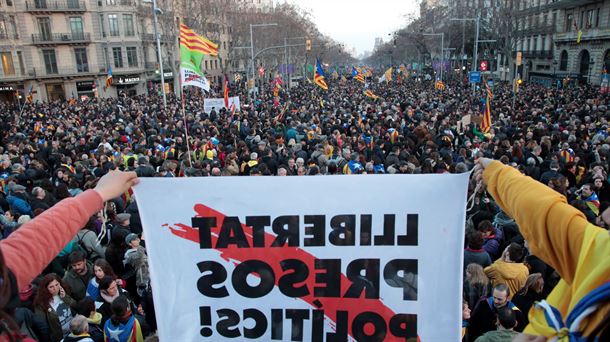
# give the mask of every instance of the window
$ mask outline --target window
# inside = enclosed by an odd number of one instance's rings
[[[218,60],[215,60],[214,62],[215,66],[215,69],[218,69]]]
[[[115,0],[106,0],[106,4],[109,5],[116,5],[117,1]]]
[[[599,27],[600,10],[600,8],[597,8],[596,13],[595,19],[595,23],[594,25],[595,27]]]
[[[566,13],[565,27],[565,31],[568,32],[572,29],[575,24],[574,23],[574,15],[571,13],[567,14]]]
[[[18,37],[18,33],[15,16],[14,15],[10,15],[9,18],[9,22],[12,30],[11,34],[13,35],[13,38],[17,39]]]
[[[83,40],[84,38],[84,33],[83,22],[81,17],[70,17],[70,27],[73,39],[76,40]]]
[[[46,41],[51,40],[51,35],[52,37],[51,31],[50,18],[46,17],[41,17],[37,19],[38,23],[39,33],[42,39]]]
[[[74,50],[77,69],[77,72],[89,72],[88,62],[87,57],[87,53],[86,48],[75,48]]]
[[[130,67],[136,67],[138,66],[137,49],[136,47],[127,47],[126,49],[127,53],[128,65]]]
[[[4,75],[15,75],[15,71],[12,57],[11,52],[1,52],[0,54],[0,58],[2,63],[2,67],[4,72]]]
[[[106,34],[104,22],[104,18],[103,14],[101,14],[99,15],[100,25],[100,30],[102,34],[102,37],[106,37]]]
[[[206,59],[204,62],[204,69],[207,70],[208,70],[208,62]]]
[[[22,51],[17,51],[17,55],[19,64],[20,73],[21,75],[25,75],[25,65],[23,60]]]
[[[112,49],[113,54],[114,66],[116,68],[122,68],[123,66],[122,51],[121,47],[115,47],[113,48]]]
[[[594,14],[595,10],[591,9],[592,10],[588,10],[586,16],[586,21],[584,26],[585,28],[589,28],[593,27],[594,21]]]
[[[57,74],[58,72],[55,50],[51,49],[49,50],[43,50],[43,57],[47,74]]]
[[[109,26],[109,30],[110,36],[119,36],[119,31],[118,16],[115,14],[109,14],[108,16]]]
[[[562,71],[567,71],[568,58],[568,54],[566,50],[564,50],[561,52],[560,59],[560,63],[559,70]]]
[[[135,34],[134,28],[133,15],[129,14],[123,14],[123,23],[125,34],[125,36],[134,36]]]
[[[8,38],[8,34],[6,25],[5,21],[1,18],[0,19],[0,39],[4,39]]]

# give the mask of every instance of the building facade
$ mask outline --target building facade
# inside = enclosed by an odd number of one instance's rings
[[[152,0],[0,0],[0,101],[18,102],[24,100],[31,90],[34,101],[50,101],[92,97],[114,97],[122,93],[132,96],[160,90],[160,72],[153,21]],[[158,26],[167,91],[171,91],[178,86],[177,68],[179,63],[178,42],[178,23],[181,19],[180,12],[173,9],[177,0],[158,0]],[[219,81],[222,63],[228,63],[227,59],[206,57],[202,66],[212,81]],[[219,43],[221,58],[230,40],[227,26],[211,26],[207,29],[218,31],[217,36],[211,39]],[[113,77],[112,86],[104,86],[111,69]]]

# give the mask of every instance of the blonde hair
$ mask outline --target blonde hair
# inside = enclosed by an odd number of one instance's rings
[[[489,282],[488,278],[485,274],[482,267],[478,264],[474,263],[470,263],[472,264],[467,265],[466,270],[467,274],[465,279],[471,284],[482,284],[483,286],[487,286]]]
[[[544,284],[544,280],[541,273],[534,273],[530,275],[529,275],[524,286],[523,287],[520,292],[522,295],[526,295],[530,290],[535,292],[538,293],[542,292],[542,291]]]

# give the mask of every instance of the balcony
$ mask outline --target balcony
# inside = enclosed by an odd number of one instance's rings
[[[523,56],[524,58],[533,59],[542,59],[546,58],[549,59],[553,58],[553,51],[551,50],[538,50],[534,51],[525,51],[523,52]]]
[[[145,33],[140,35],[143,42],[156,42],[155,35],[150,33]],[[173,37],[169,35],[162,35],[164,34],[160,35],[160,41],[164,43],[172,42],[173,41]]]
[[[586,29],[582,31],[583,33],[581,38],[581,42],[592,41],[604,41],[610,38],[610,27],[604,27],[598,28]],[[576,44],[578,36],[578,32],[574,30],[571,30],[567,32],[556,33],[554,40],[555,43],[572,43]]]
[[[94,76],[98,74],[98,73],[94,71],[94,65],[82,66],[79,71],[76,65],[73,66],[61,66],[56,68],[56,70],[46,70],[44,67],[39,70],[33,69],[29,71],[29,77],[38,79],[45,78],[70,78],[82,76]]]
[[[106,6],[116,6],[131,7],[136,6],[136,2],[133,0],[115,0],[114,3],[112,3],[106,2]]]
[[[63,1],[39,0],[32,1],[26,1],[26,11],[35,14],[48,14],[64,12],[69,13],[79,13],[86,12],[86,7],[84,1],[71,0]]]
[[[550,24],[546,24],[548,25],[536,25],[528,28],[522,29],[517,31],[517,35],[521,36],[525,36],[535,34],[549,34],[554,32],[554,25]]]
[[[32,34],[32,40],[33,44],[38,45],[51,45],[70,44],[68,45],[77,44],[87,44],[91,42],[90,33],[56,33],[52,34]]]
[[[549,10],[563,9],[576,7],[583,6],[583,7],[591,4],[604,2],[602,1],[604,0],[559,0],[561,1],[550,2],[547,6]]]
[[[4,33],[0,33],[0,40],[6,40],[19,39],[19,38],[18,34],[14,33],[2,32]]]

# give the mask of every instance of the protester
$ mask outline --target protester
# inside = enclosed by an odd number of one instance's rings
[[[525,248],[517,243],[511,243],[504,251],[500,259],[496,260],[492,265],[484,269],[485,273],[491,281],[493,286],[500,284],[504,284],[508,285],[510,292],[509,298],[523,287],[529,274],[529,270],[523,262],[526,254]]]
[[[512,342],[514,338],[518,333],[514,329],[517,325],[517,321],[515,311],[507,307],[502,308],[498,309],[497,320],[497,330],[490,331],[479,337],[474,342]]]
[[[484,171],[483,178],[488,190],[502,208],[510,215],[515,218],[532,252],[553,267],[561,275],[562,279],[545,301],[535,305],[529,316],[530,322],[525,333],[551,338],[568,335],[603,340],[610,339],[609,319],[610,297],[607,293],[609,287],[608,276],[610,269],[607,259],[610,242],[608,231],[590,224],[582,213],[567,204],[563,196],[532,180],[522,176],[519,172],[496,161],[483,158],[478,163]],[[566,324],[570,330],[566,331],[555,323]],[[524,336],[521,340],[531,339]],[[579,325],[572,325],[576,320]]]
[[[512,300],[514,304],[526,313],[530,311],[530,309],[535,303],[545,298],[543,296],[544,280],[541,273],[534,273],[529,275],[527,280],[523,288],[514,296]],[[529,319],[525,314],[524,318],[526,324],[529,324]]]
[[[63,278],[64,282],[68,285],[71,290],[71,294],[74,300],[79,301],[85,297],[89,281],[94,277],[93,266],[91,262],[85,258],[85,252],[78,250],[71,253],[69,257],[70,268]]]
[[[61,341],[70,331],[70,323],[73,317],[72,316],[71,308],[75,305],[75,302],[66,291],[66,287],[62,280],[56,275],[52,273],[45,276],[42,281],[35,300],[34,305],[36,315],[40,316],[47,324],[49,328],[50,341],[55,342]]]
[[[490,331],[496,330],[498,314],[499,310],[505,307],[515,312],[517,322],[519,327],[524,327],[524,315],[518,307],[509,300],[510,292],[509,287],[504,284],[500,284],[495,286],[490,297],[482,298],[477,304],[472,313],[469,323],[469,340],[474,341],[480,336]]]

